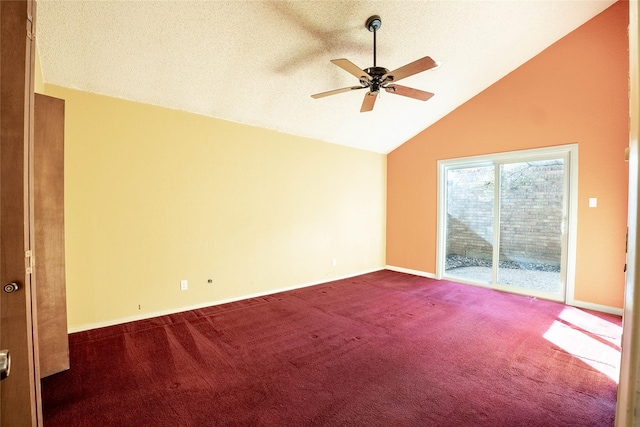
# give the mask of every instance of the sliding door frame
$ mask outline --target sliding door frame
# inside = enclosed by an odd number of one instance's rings
[[[560,278],[564,281],[563,294],[554,299],[570,305],[574,304],[576,254],[577,242],[577,214],[578,174],[578,144],[568,144],[566,145],[516,151],[442,160],[438,160],[438,190],[436,268],[436,278],[441,279],[445,276],[446,246],[447,203],[446,196],[447,171],[451,169],[493,165],[496,169],[495,174],[499,173],[500,165],[526,160],[534,160],[547,159],[552,157],[564,159],[565,189],[566,200],[564,204],[567,210],[563,213],[563,224],[565,231],[563,238],[563,250],[565,254],[562,260],[561,270],[565,274]],[[458,280],[464,283],[517,293],[521,293],[518,289],[512,286],[505,286]],[[496,224],[494,228],[494,252],[498,249],[495,238],[498,233]],[[494,217],[500,213],[494,212]],[[495,271],[493,277],[495,283]]]

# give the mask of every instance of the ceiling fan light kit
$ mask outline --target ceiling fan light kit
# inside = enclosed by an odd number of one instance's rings
[[[440,64],[427,56],[403,66],[393,71],[377,66],[376,59],[376,33],[381,27],[381,18],[376,14],[367,19],[365,26],[373,35],[373,66],[365,69],[361,69],[350,61],[344,58],[331,60],[331,62],[359,79],[360,86],[355,86],[333,90],[311,95],[315,99],[350,91],[364,89],[370,89],[366,92],[360,111],[365,112],[372,110],[378,95],[382,89],[389,93],[424,101],[429,99],[435,94],[417,89],[395,84],[399,80],[430,69],[437,68]]]

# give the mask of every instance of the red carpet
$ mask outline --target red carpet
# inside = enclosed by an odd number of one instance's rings
[[[556,303],[389,271],[379,272],[280,294],[70,335],[71,369],[43,380],[42,386],[45,426],[310,426],[613,426],[616,392],[615,373],[619,357],[620,317],[587,312]]]

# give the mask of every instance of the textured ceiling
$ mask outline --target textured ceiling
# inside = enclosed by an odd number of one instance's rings
[[[613,1],[510,0],[506,1],[75,1],[38,0],[37,37],[43,77],[46,83],[182,110],[381,153],[389,152],[611,5]],[[365,27],[366,18],[375,14],[382,16],[382,27],[377,33],[377,65],[391,70],[428,55],[442,63],[441,67],[406,78],[401,84],[436,93],[427,103],[383,92],[371,112],[359,113],[364,91],[349,92],[314,100],[311,94],[359,84],[356,78],[329,62],[333,59],[345,57],[363,69],[373,65],[373,35]]]

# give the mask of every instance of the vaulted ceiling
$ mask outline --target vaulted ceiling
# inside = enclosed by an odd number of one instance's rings
[[[389,152],[611,5],[613,1],[510,0],[506,1],[260,1],[168,0],[102,1],[37,0],[37,44],[45,83],[176,109],[381,153]],[[357,85],[358,79],[331,63],[330,59],[346,58],[363,69],[373,65],[373,34],[364,27],[368,16],[379,14],[383,23],[377,34],[377,65],[392,70],[427,55],[442,63],[441,67],[406,78],[401,84],[436,93],[426,102],[382,92],[372,112],[359,113],[365,91],[353,91],[319,99],[310,98],[312,94]]]

